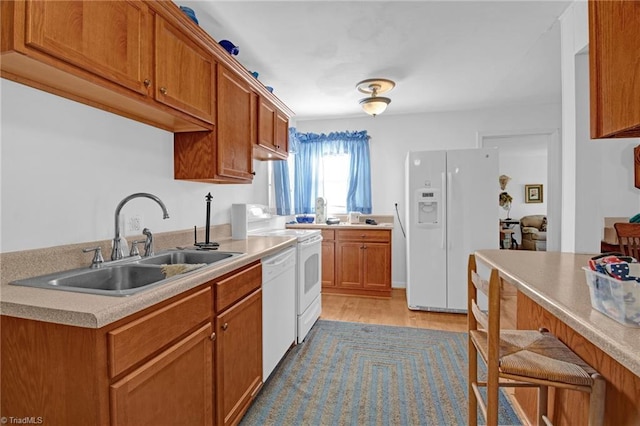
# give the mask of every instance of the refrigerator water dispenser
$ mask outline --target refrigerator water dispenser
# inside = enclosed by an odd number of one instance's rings
[[[415,216],[417,221],[417,226],[426,227],[438,227],[441,223],[439,216],[441,210],[439,206],[441,200],[440,191],[434,188],[421,188],[416,191],[416,202],[417,211]]]

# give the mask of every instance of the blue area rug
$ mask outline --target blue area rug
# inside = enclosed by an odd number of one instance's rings
[[[467,425],[467,334],[412,328],[319,320],[303,343],[293,348],[272,374],[241,422],[242,426],[261,425]],[[500,425],[522,425],[505,394],[500,392]],[[483,423],[481,414],[478,422]]]

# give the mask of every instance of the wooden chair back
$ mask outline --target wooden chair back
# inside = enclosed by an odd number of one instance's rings
[[[499,378],[500,322],[500,293],[499,274],[496,269],[492,269],[488,281],[483,279],[478,275],[475,255],[471,254],[469,258],[468,267],[468,332],[479,330],[483,330],[487,333],[488,355],[486,360],[487,370],[487,387],[486,404],[480,399],[477,378],[477,363],[478,349],[470,338],[468,343],[469,363],[469,413],[475,413],[479,404],[488,425],[496,425],[498,421],[498,409],[487,410],[487,407],[497,407],[499,402]],[[478,304],[478,291],[488,296],[488,310],[483,310]],[[477,419],[470,418],[469,425],[477,425]]]
[[[625,223],[619,222],[614,224],[614,227],[616,231],[619,244],[620,251],[626,255],[631,256],[639,260],[640,260],[640,223]]]

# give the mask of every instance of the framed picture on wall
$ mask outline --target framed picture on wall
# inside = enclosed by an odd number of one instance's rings
[[[543,203],[543,184],[530,184],[525,186],[525,203]]]

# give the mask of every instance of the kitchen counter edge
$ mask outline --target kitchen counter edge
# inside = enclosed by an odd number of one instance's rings
[[[0,305],[0,315],[89,328],[100,328],[168,299],[249,264],[264,257],[271,255],[296,244],[296,239],[291,237],[252,237],[245,240],[232,240],[220,241],[219,250],[246,253],[220,265],[213,264],[194,271],[176,280],[139,293],[135,295],[122,297],[97,295],[75,292],[35,288],[3,284]]]
[[[634,374],[640,377],[640,328],[630,327],[623,325],[592,308],[584,271],[581,269],[593,255],[555,252],[526,252],[510,250],[479,250],[475,254],[480,263],[497,269],[503,279],[512,284],[521,292],[606,353]]]

